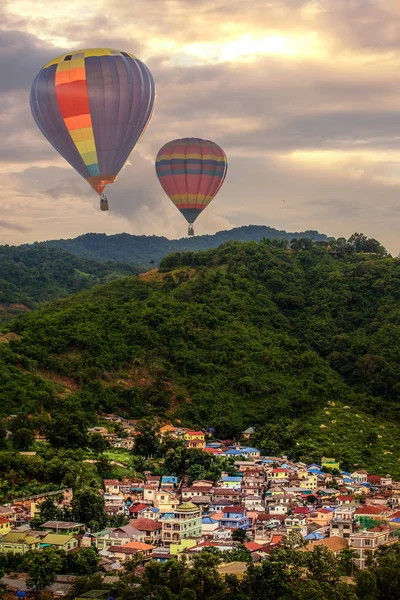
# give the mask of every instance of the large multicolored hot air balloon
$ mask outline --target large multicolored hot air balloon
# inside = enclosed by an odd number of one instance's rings
[[[30,99],[32,114],[39,128],[51,144],[96,191],[101,197],[100,209],[108,211],[108,204],[103,192],[106,185],[114,182],[118,174],[149,123],[152,113],[156,88],[152,76],[146,65],[132,55],[122,51],[105,48],[72,51],[52,61],[42,68],[33,82]]]
[[[194,236],[193,224],[199,215],[208,205],[218,192],[225,178],[227,170],[227,158],[223,150],[214,142],[197,138],[184,138],[171,141],[163,146],[157,154],[156,163],[156,172],[163,189],[181,213],[189,223],[188,234]]]

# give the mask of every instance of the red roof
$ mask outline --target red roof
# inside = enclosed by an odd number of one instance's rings
[[[294,509],[294,513],[295,515],[299,514],[303,514],[307,515],[311,513],[310,512],[308,508],[306,507],[299,506]]]
[[[332,511],[328,510],[330,509],[324,508],[320,508],[322,509],[317,509],[316,511],[317,513],[328,514],[332,514]]]
[[[246,547],[247,551],[248,549],[251,553],[252,552],[262,549],[262,545],[252,541],[253,542],[248,542],[243,545]]]
[[[273,535],[271,539],[271,545],[273,544],[277,544],[281,541],[283,536],[281,535]]]
[[[288,473],[290,472],[286,469],[280,468],[276,468],[271,471],[273,473]]]
[[[244,513],[246,510],[244,506],[243,506],[237,505],[239,506],[231,506],[223,507],[223,512],[226,513],[235,513],[239,514],[240,513]]]
[[[191,436],[203,436],[204,438],[204,432],[200,431],[188,431],[185,433]]]
[[[134,505],[129,508],[129,512],[132,514],[136,514],[142,510],[148,508],[148,505],[141,503]]]
[[[354,514],[357,515],[366,515],[377,514],[375,515],[381,514],[387,510],[387,508],[375,506],[368,506],[366,505],[362,507],[357,509]]]
[[[130,521],[130,525],[140,531],[152,531],[161,530],[162,528],[162,524],[151,519],[143,518],[139,518]]]
[[[0,524],[10,523],[11,521],[8,519],[1,517],[0,518]]]
[[[287,516],[283,515],[275,514],[277,515],[265,513],[259,513],[257,517],[257,521],[261,521],[278,520],[282,522],[286,517]]]
[[[367,480],[369,483],[373,483],[380,484],[381,482],[382,477],[379,475],[368,475]]]
[[[353,502],[355,501],[355,497],[354,496],[346,495],[341,495],[337,497],[337,500],[343,502]]]

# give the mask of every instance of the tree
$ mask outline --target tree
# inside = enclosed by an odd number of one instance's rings
[[[99,558],[97,550],[91,547],[86,548],[84,547],[76,551],[68,554],[67,555],[68,574],[69,573],[81,576],[87,575],[91,575],[97,572],[99,565]]]
[[[86,447],[88,442],[87,433],[87,415],[78,410],[73,413],[64,413],[53,418],[47,428],[47,437],[51,445],[57,448],[82,448]]]
[[[100,454],[106,451],[110,446],[106,439],[100,434],[95,432],[95,433],[88,435],[88,447],[96,453]]]
[[[95,530],[106,526],[107,522],[107,515],[104,508],[104,498],[95,491],[90,489],[87,489],[74,494],[72,502],[72,514],[75,521],[84,523],[91,529]]]
[[[159,453],[160,447],[160,439],[159,435],[160,427],[158,423],[152,419],[148,418],[143,418],[137,426],[137,434],[135,437],[135,443],[133,452],[147,458],[155,456]]]
[[[12,442],[15,449],[22,451],[26,451],[31,447],[34,442],[34,434],[32,430],[27,428],[20,428],[15,431],[12,436]]]
[[[25,570],[28,574],[27,585],[37,591],[43,590],[46,587],[54,583],[57,574],[61,572],[63,565],[63,560],[60,554],[53,547],[47,547],[40,551],[32,551],[27,554],[23,564]]]
[[[243,542],[248,540],[246,530],[242,529],[235,529],[232,533],[232,539],[235,541]]]

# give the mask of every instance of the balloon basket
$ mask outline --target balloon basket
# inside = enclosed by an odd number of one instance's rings
[[[103,194],[100,199],[100,210],[103,211],[108,211],[109,209],[109,204],[107,199]]]
[[[194,230],[192,225],[189,225],[188,230],[188,236],[194,236]]]

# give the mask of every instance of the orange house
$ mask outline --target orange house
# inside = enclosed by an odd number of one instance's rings
[[[334,512],[325,508],[321,508],[310,513],[307,517],[307,523],[313,522],[321,526],[329,525],[330,521],[334,518]]]

